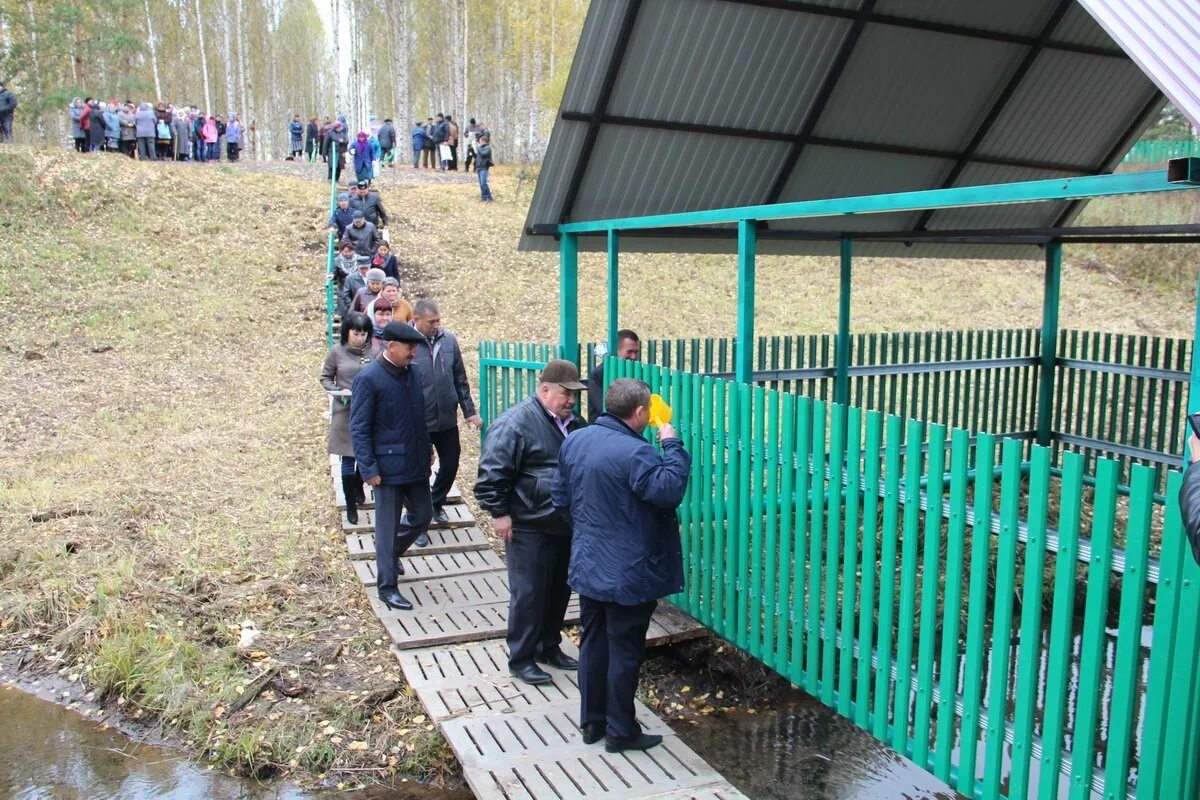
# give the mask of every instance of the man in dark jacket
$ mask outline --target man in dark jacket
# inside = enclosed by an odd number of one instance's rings
[[[594,423],[600,416],[603,411],[604,385],[604,359],[590,372],[588,379],[588,423]],[[612,355],[620,359],[636,361],[640,359],[640,339],[637,333],[629,329],[620,329],[617,334],[616,352]]]
[[[1188,440],[1190,460],[1185,472],[1179,495],[1179,503],[1186,536],[1191,545],[1193,556],[1200,564],[1200,466],[1196,466],[1200,458],[1200,439],[1193,435]]]
[[[444,171],[448,169],[449,164],[449,160],[442,157],[442,153],[441,146],[447,143],[450,136],[450,129],[445,117],[443,114],[438,114],[435,122],[433,133],[433,140],[435,147],[439,170]]]
[[[354,219],[354,209],[351,204],[352,199],[349,193],[338,193],[337,204],[328,222],[328,230],[335,233],[337,241],[341,241],[345,234],[345,229],[350,226]]]
[[[418,345],[413,363],[419,367],[425,396],[425,418],[430,440],[438,456],[438,469],[432,487],[433,519],[446,524],[448,520],[443,507],[450,489],[457,476],[461,452],[457,415],[460,409],[467,422],[477,428],[482,428],[482,420],[476,411],[459,346],[455,336],[441,327],[439,307],[433,300],[421,299],[415,303],[413,325],[425,340]]]
[[[560,669],[575,670],[578,662],[561,651],[561,630],[570,596],[567,574],[571,545],[570,530],[551,504],[550,491],[561,443],[586,423],[572,414],[578,391],[583,389],[577,367],[569,361],[551,360],[539,376],[536,392],[499,416],[488,431],[481,454],[474,494],[481,508],[493,517],[493,529],[506,544],[510,596],[507,639],[510,673],[531,685],[549,683],[553,679],[534,662],[539,661]]]
[[[424,418],[424,400],[419,369],[411,365],[415,348],[424,338],[406,323],[390,322],[385,326],[381,338],[384,349],[380,356],[357,375],[352,384],[350,428],[354,454],[364,481],[374,487],[376,510],[375,550],[378,596],[389,609],[411,610],[412,604],[397,591],[397,574],[404,574],[399,559],[428,527],[432,513],[429,484],[431,453]]]
[[[349,200],[349,208],[353,210],[361,210],[367,222],[373,224],[382,231],[388,227],[388,215],[382,204],[378,193],[370,190],[368,181],[359,181],[351,190]]]
[[[606,751],[645,750],[660,744],[662,737],[642,733],[634,717],[634,696],[645,651],[645,635],[659,598],[681,591],[684,586],[680,536],[676,512],[687,488],[691,460],[669,423],[658,428],[662,454],[640,436],[649,422],[650,392],[647,384],[630,378],[612,381],[605,398],[608,411],[593,425],[566,440],[559,454],[559,464],[552,490],[553,506],[571,522],[572,542],[568,583],[579,594],[582,625],[579,674],[581,701],[581,728],[586,744],[606,736]]]
[[[394,163],[396,139],[396,132],[391,119],[389,118],[384,120],[377,133],[377,139],[379,143],[381,151],[381,166],[385,165],[394,167]]]
[[[424,127],[424,134],[423,145],[424,149],[423,162],[423,167],[435,169],[438,167],[438,156],[434,136],[436,125],[433,118],[429,116],[426,120]]]
[[[4,83],[0,83],[0,141],[11,142],[13,138],[12,133],[13,117],[18,104],[17,99],[13,93]]]
[[[369,259],[374,256],[378,243],[381,239],[376,226],[366,220],[364,213],[360,210],[352,210],[352,223],[346,227],[343,233],[343,238],[351,242],[354,246],[356,254],[365,256]]]

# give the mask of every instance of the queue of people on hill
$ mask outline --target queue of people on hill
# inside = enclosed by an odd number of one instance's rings
[[[206,114],[194,106],[178,106],[159,101],[155,105],[145,102],[136,105],[130,101],[107,100],[75,97],[67,108],[75,149],[79,152],[115,152],[143,160],[213,162],[221,160],[238,161],[246,140],[246,132],[236,113],[230,113],[228,120],[221,114]]]

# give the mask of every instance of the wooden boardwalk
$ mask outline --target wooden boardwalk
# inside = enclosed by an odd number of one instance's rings
[[[376,599],[372,501],[370,496],[356,526],[348,525],[336,462],[330,462],[351,564],[387,634],[408,682],[454,750],[473,793],[483,800],[573,800],[577,798],[660,798],[664,800],[732,800],[745,797],[700,758],[643,704],[637,702],[637,718],[645,731],[665,736],[663,744],[647,752],[608,754],[601,743],[584,745],[578,727],[579,699],[576,673],[548,668],[554,682],[532,688],[508,675],[505,640],[509,597],[507,571],[502,558],[492,550],[455,486],[446,509],[451,523],[430,529],[430,546],[411,549],[405,557],[400,591],[414,603],[412,612],[391,611]],[[648,631],[647,644],[654,645],[705,635],[701,624],[669,604],[661,603]],[[568,625],[579,621],[578,600],[573,596],[566,615]],[[576,647],[564,637],[563,651],[577,657]]]

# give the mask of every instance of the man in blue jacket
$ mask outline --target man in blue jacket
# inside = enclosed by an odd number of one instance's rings
[[[645,651],[645,636],[658,599],[680,591],[684,588],[681,545],[676,510],[686,491],[691,461],[670,424],[658,428],[661,454],[640,436],[649,422],[650,390],[645,383],[631,379],[613,380],[605,396],[606,410],[594,424],[567,438],[559,452],[558,467],[551,493],[553,505],[572,525],[572,541],[567,583],[579,594],[582,625],[579,672],[583,740],[590,745],[605,736],[607,751],[646,750],[662,742],[662,737],[642,733],[635,719],[634,696]]]
[[[398,558],[428,529],[433,514],[429,480],[431,469],[431,448],[425,422],[425,402],[418,367],[411,366],[416,346],[424,339],[414,328],[402,322],[389,322],[380,336],[385,349],[378,358],[359,373],[352,383],[350,430],[354,454],[364,481],[374,487],[376,510],[375,550],[378,594],[381,601],[390,609],[411,610],[412,604],[397,591],[397,574],[404,574]]]

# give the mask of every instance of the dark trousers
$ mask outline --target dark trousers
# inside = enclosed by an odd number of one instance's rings
[[[429,484],[427,479],[405,484],[382,484],[374,487],[376,528],[375,543],[377,582],[377,590],[394,589],[397,585],[396,560],[401,557],[419,536],[427,531],[432,515]]]
[[[456,478],[460,462],[461,448],[458,427],[442,431],[429,433],[429,438],[437,454],[438,462],[438,469],[432,485],[432,505],[436,510],[444,505],[450,489]]]
[[[630,607],[580,596],[582,634],[578,677],[581,697],[581,727],[590,722],[606,722],[606,735],[623,738],[633,738],[640,734],[640,729],[635,719],[635,694],[638,682],[638,673],[645,656],[645,639],[651,617],[657,606],[656,600]]]
[[[423,166],[429,168],[436,169],[440,166],[438,162],[438,156],[435,148],[424,148]]]
[[[13,141],[13,124],[14,112],[9,111],[7,112],[0,112],[0,141],[9,142]]]
[[[152,137],[137,137],[138,158],[144,160],[157,160],[156,149],[156,140]]]
[[[75,148],[76,152],[85,153],[88,151],[88,138],[85,134],[85,136],[74,138]]]
[[[475,159],[476,155],[474,147],[471,145],[467,145],[466,154],[464,164],[464,169],[467,173],[471,171],[471,166]]]
[[[458,145],[453,145],[450,149],[451,157],[448,163],[448,169],[451,171],[458,171]]]
[[[571,536],[567,533],[545,533],[516,529],[510,542],[505,545],[510,594],[507,639],[510,669],[518,669],[533,663],[538,656],[545,657],[559,650],[562,626],[571,592],[567,582],[567,573],[570,556]]]

